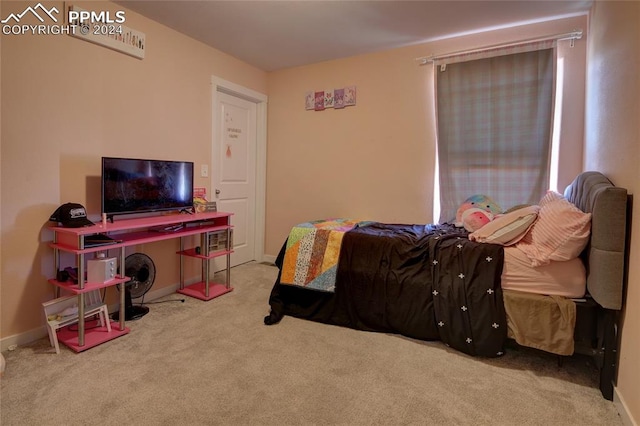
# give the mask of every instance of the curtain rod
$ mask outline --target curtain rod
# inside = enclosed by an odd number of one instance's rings
[[[498,48],[503,48],[516,46],[524,44],[553,40],[571,40],[571,46],[573,47],[574,40],[582,38],[583,32],[582,30],[575,30],[571,32],[542,37],[534,38],[513,42],[497,44],[484,47],[457,51],[441,55],[433,55],[415,58],[419,65],[423,65],[438,60],[457,56],[459,55],[476,53]]]

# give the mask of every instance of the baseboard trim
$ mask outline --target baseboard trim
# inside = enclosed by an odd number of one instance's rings
[[[30,330],[26,332],[6,337],[0,340],[0,351],[5,352],[3,351],[9,350],[14,346],[20,346],[25,345],[42,338],[49,336],[45,325],[41,326],[41,327]]]
[[[638,423],[635,421],[630,413],[624,400],[618,392],[617,386],[614,388],[613,402],[621,418],[622,422],[625,426],[638,426]]]
[[[264,262],[275,263],[277,256],[267,255],[266,254],[262,256],[262,261]]]

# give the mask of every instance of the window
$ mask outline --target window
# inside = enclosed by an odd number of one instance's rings
[[[452,221],[459,205],[472,194],[484,194],[490,196],[504,209],[523,203],[536,203],[549,187],[555,83],[555,47],[551,41],[495,51],[485,51],[480,54],[460,56],[451,63],[436,62],[435,74],[437,99],[438,173],[440,208],[439,222]]]

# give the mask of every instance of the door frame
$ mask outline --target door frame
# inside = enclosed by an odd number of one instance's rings
[[[217,134],[215,127],[218,111],[218,91],[230,95],[235,96],[256,104],[256,174],[255,213],[254,222],[255,226],[254,245],[255,260],[259,262],[263,261],[264,255],[266,197],[267,120],[267,111],[268,97],[263,94],[215,76],[211,77],[212,96],[212,111],[211,120],[212,136],[211,147],[215,146]],[[210,180],[211,191],[214,191],[214,174],[210,174]],[[214,152],[211,148],[211,164],[214,165]]]

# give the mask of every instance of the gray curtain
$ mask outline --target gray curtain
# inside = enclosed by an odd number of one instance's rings
[[[492,198],[505,210],[515,205],[527,203],[535,204],[548,189],[555,79],[555,50],[553,46],[541,49],[537,46],[528,46],[532,50],[516,53],[505,51],[482,52],[480,59],[458,58],[461,62],[435,64],[437,107],[438,156],[441,212],[439,223],[452,221],[460,204],[472,194],[485,194]]]

